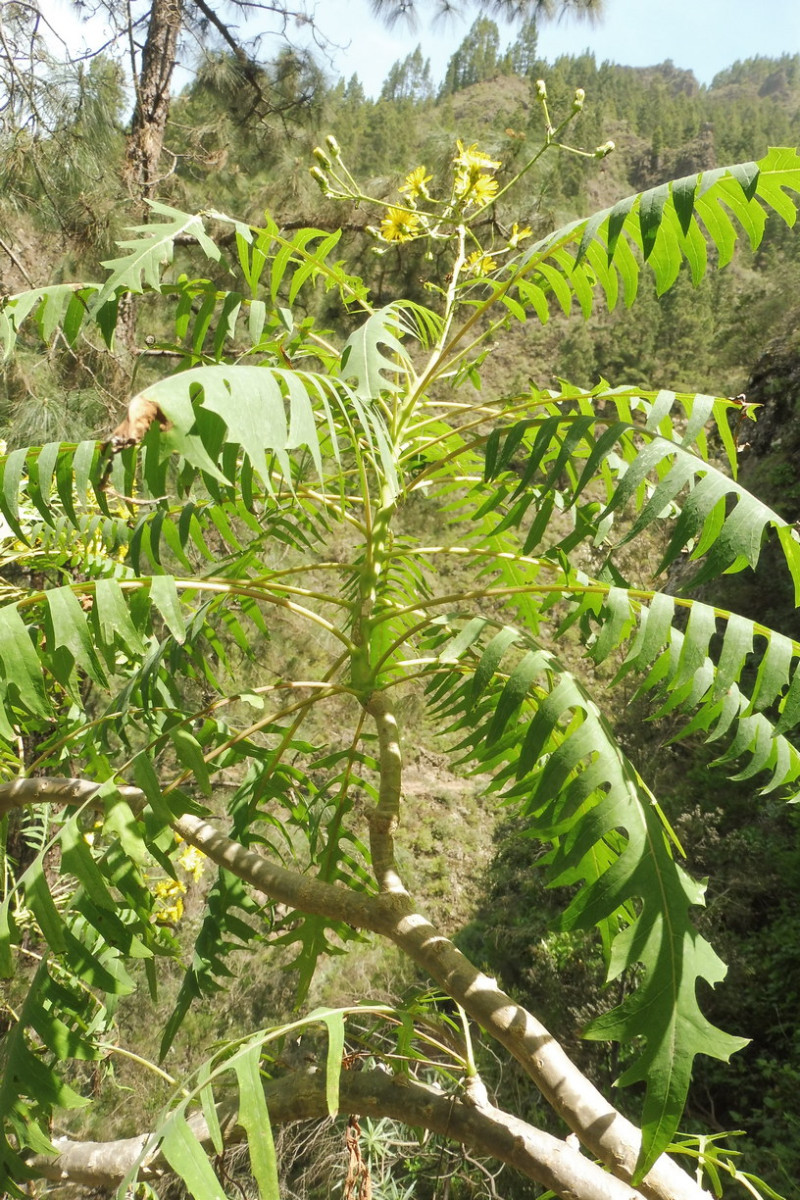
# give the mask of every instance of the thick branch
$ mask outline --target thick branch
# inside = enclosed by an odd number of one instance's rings
[[[100,786],[96,783],[83,779],[56,777],[27,777],[16,779],[6,784],[0,785],[0,817],[16,808],[21,808],[30,804],[47,802],[74,805],[87,804],[91,807],[98,807],[93,802]],[[120,794],[140,808],[144,803],[144,795],[139,788],[120,785],[117,789]]]
[[[391,1076],[380,1070],[341,1073],[340,1110],[375,1117],[390,1117],[462,1143],[472,1151],[490,1156],[514,1167],[530,1179],[550,1189],[565,1200],[641,1200],[640,1194],[602,1169],[571,1146],[490,1105],[476,1107],[403,1077]],[[148,1139],[144,1135],[105,1143],[82,1143],[63,1138],[55,1139],[58,1157],[36,1156],[29,1165],[42,1177],[108,1189],[118,1185],[139,1157]],[[327,1114],[324,1071],[291,1076],[266,1084],[265,1091],[271,1121],[277,1124],[322,1117]],[[245,1140],[244,1130],[237,1125],[235,1109],[220,1114],[227,1146]],[[169,1169],[157,1152],[140,1172],[141,1178],[153,1178]],[[211,1151],[211,1141],[205,1121],[199,1113],[190,1122],[196,1136]]]
[[[384,923],[373,910],[378,898],[359,893],[288,870],[231,840],[209,823],[187,813],[173,821],[173,829],[218,865],[224,867],[273,899],[305,913],[328,916],[360,928],[382,932]],[[50,802],[72,805],[99,806],[95,798],[100,786],[88,780],[49,777],[19,778],[0,787],[0,815],[32,803]],[[145,804],[145,796],[138,788],[121,786],[117,789],[137,811]]]
[[[515,1057],[553,1108],[591,1153],[607,1164],[619,1179],[631,1180],[641,1144],[641,1132],[609,1103],[572,1062],[543,1024],[499,989],[496,983],[473,966],[457,948],[422,915],[416,912],[406,892],[366,895],[288,871],[236,843],[199,818],[188,814],[174,820],[173,827],[186,841],[203,851],[210,859],[274,899],[301,911],[325,916],[388,937],[464,1008],[465,1012]],[[708,1200],[708,1194],[672,1160],[663,1155],[638,1187],[647,1200]],[[93,785],[80,780],[20,780],[0,787],[0,812],[8,810],[13,795],[18,806],[27,788],[35,789],[36,800],[66,798],[70,782],[85,801]]]
[[[632,1178],[641,1143],[641,1132],[614,1108],[572,1062],[558,1042],[537,1018],[499,989],[495,980],[484,975],[422,915],[411,911],[400,917],[388,937],[422,968],[478,1023],[521,1064],[553,1109],[577,1135],[583,1145],[611,1168],[615,1175],[627,1180]],[[708,1195],[674,1161],[663,1155],[638,1187],[649,1200],[708,1200]]]
[[[173,821],[172,827],[186,841],[199,849],[218,865],[224,867],[273,899],[301,912],[329,917],[357,927],[378,932],[383,922],[379,919],[378,898],[325,882],[288,870],[231,840],[209,823],[187,814]]]
[[[327,915],[388,937],[435,980],[481,1026],[518,1060],[551,1105],[591,1152],[607,1164],[619,1178],[631,1180],[641,1144],[641,1132],[609,1103],[572,1062],[543,1024],[499,989],[495,981],[480,973],[449,940],[416,911],[407,893],[385,893],[379,896],[358,895],[315,880],[298,877],[243,848],[195,817],[183,816],[174,825],[186,840],[204,851],[210,858],[276,899],[307,911]],[[663,1155],[640,1185],[640,1192],[651,1200],[708,1200],[708,1195],[674,1161]],[[305,887],[309,902],[304,905],[299,899],[301,886]]]
[[[402,759],[397,722],[387,696],[380,692],[373,695],[366,707],[375,722],[378,737],[380,782],[378,803],[370,814],[369,823],[372,866],[379,889],[383,893],[407,895],[395,860],[393,836],[399,822],[402,773]]]

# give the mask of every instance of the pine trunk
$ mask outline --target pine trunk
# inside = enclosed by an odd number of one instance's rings
[[[128,184],[137,202],[151,197],[160,178],[165,129],[169,111],[171,82],[175,64],[177,44],[183,21],[183,0],[153,0],[147,35],[143,51],[135,105],[128,142],[126,172]]]

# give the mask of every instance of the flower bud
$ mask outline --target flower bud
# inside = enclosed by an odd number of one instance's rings
[[[317,183],[324,194],[329,194],[330,190],[328,178],[318,165],[310,168],[310,174]]]
[[[331,169],[331,162],[328,156],[321,147],[318,146],[313,149],[313,155],[321,166],[327,170]]]
[[[535,83],[537,100],[546,100],[547,96],[547,91],[545,81],[542,79],[538,79]]]
[[[580,111],[583,107],[585,99],[585,90],[582,88],[577,88],[575,92],[573,103],[573,111]]]
[[[594,155],[597,158],[603,158],[610,154],[615,149],[615,145],[614,141],[610,140],[595,148]]]
[[[333,157],[337,159],[341,156],[341,152],[340,147],[336,139],[333,135],[330,134],[326,136],[325,141],[327,147]]]

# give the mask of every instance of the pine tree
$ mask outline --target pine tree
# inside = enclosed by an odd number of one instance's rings
[[[430,60],[423,58],[421,46],[419,43],[414,51],[401,60],[397,60],[390,69],[381,91],[381,99],[396,101],[410,101],[416,103],[423,103],[432,98],[433,90],[430,68]]]
[[[474,23],[466,37],[450,59],[441,92],[442,96],[465,89],[474,84],[490,78],[497,73],[499,61],[499,31],[495,21],[480,16]]]
[[[529,78],[537,74],[540,63],[537,56],[538,44],[538,27],[535,17],[530,17],[523,22],[517,37],[510,47],[511,66],[514,73],[524,78]]]

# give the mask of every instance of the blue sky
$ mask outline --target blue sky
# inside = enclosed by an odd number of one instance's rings
[[[777,56],[784,52],[800,54],[800,0],[606,0],[606,16],[595,27],[584,22],[562,21],[542,26],[540,33],[540,55],[550,61],[561,54],[593,50],[598,63],[608,59],[625,65],[644,66],[672,59],[676,66],[692,69],[701,83],[709,83],[717,72],[737,60],[755,55]],[[442,79],[449,59],[475,19],[477,8],[466,10],[464,16],[433,23],[423,18],[415,32],[399,25],[390,31],[374,17],[366,0],[306,0],[321,31],[330,39],[329,62],[325,64],[332,77],[358,75],[368,94],[377,95],[391,65],[421,43],[437,83]],[[44,13],[77,50],[81,26],[67,0],[40,0]],[[96,16],[89,24],[89,39],[96,44],[104,22]],[[502,27],[502,46],[514,39],[512,27]],[[421,13],[434,10],[434,0],[418,0]],[[141,12],[147,0],[131,0],[134,11]],[[274,44],[267,37],[263,52],[269,55]],[[303,34],[289,26],[289,38]],[[190,76],[181,70],[178,81],[185,82]],[[303,0],[295,0],[291,7],[303,8]],[[237,18],[228,9],[232,26]]]
[[[598,63],[608,59],[625,65],[644,66],[672,59],[676,66],[692,69],[701,83],[709,83],[717,72],[737,60],[761,54],[774,57],[784,53],[800,53],[800,0],[606,0],[606,15],[597,26],[567,20],[543,26],[540,32],[540,54],[549,61],[561,54],[593,50]],[[415,33],[399,27],[389,32],[372,17],[367,0],[319,0],[315,13],[321,29],[339,43],[351,42],[348,49],[333,53],[335,73],[347,77],[356,72],[370,95],[377,94],[390,66],[421,43],[437,83],[443,75],[449,58],[464,36],[476,14],[474,9],[443,25],[422,20]],[[514,33],[509,27],[506,40],[513,40]],[[419,0],[420,10],[424,12],[425,0]]]

